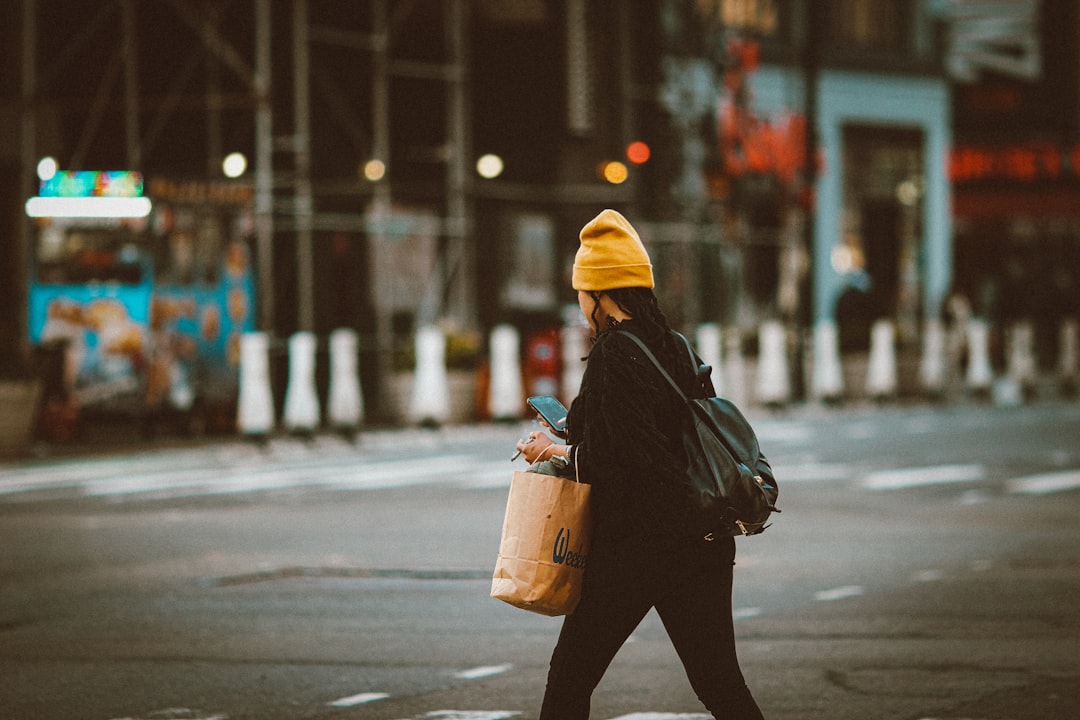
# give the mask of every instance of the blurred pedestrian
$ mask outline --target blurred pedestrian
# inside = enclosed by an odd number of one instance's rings
[[[655,296],[651,261],[636,231],[620,213],[606,209],[582,229],[571,281],[594,336],[579,393],[569,409],[567,444],[558,444],[544,432],[534,432],[517,444],[530,464],[563,455],[592,487],[594,532],[580,604],[565,620],[552,658],[539,720],[588,720],[592,693],[620,648],[650,610],[656,608],[697,696],[714,717],[729,720],[757,720],[763,717],[743,678],[735,650],[731,600],[735,546],[732,536],[706,540],[687,531],[690,508],[682,477],[687,463],[680,438],[688,415],[684,404],[631,339],[611,331],[624,329],[642,339],[689,397],[705,397],[705,390],[681,340],[673,334]]]

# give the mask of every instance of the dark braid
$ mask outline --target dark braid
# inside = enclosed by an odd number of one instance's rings
[[[619,288],[605,291],[620,308],[641,324],[643,338],[648,343],[670,334],[670,327],[667,319],[659,306],[658,299],[651,288]]]

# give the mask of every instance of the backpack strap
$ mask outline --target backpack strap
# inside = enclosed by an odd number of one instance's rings
[[[647,358],[651,361],[661,374],[675,390],[684,402],[689,402],[687,396],[672,377],[660,363],[652,352],[645,344],[642,340],[632,333],[624,330],[617,330],[616,332],[627,337],[637,344]],[[687,348],[689,349],[689,344],[683,336],[675,333],[687,343]],[[693,360],[693,353],[690,349],[691,357]]]
[[[680,333],[673,331],[673,334],[682,340],[687,349],[692,365],[695,369],[696,376],[706,394],[706,397],[717,397],[711,377],[712,367],[704,362],[694,350],[686,337]]]

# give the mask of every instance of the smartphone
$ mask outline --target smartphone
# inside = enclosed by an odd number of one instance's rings
[[[559,437],[565,437],[568,411],[554,396],[547,395],[528,397],[527,404],[541,416],[551,429],[553,433]]]

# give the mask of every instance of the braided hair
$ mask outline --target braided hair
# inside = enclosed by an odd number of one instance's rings
[[[660,307],[656,296],[651,288],[632,287],[630,288],[618,288],[603,291],[612,299],[621,310],[631,316],[639,324],[643,339],[648,343],[670,335],[670,327],[667,319]],[[612,329],[615,325],[614,319],[609,316],[602,325],[597,316],[599,309],[599,292],[592,293],[595,302],[592,311],[593,327]]]

